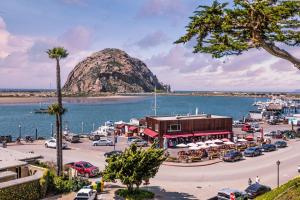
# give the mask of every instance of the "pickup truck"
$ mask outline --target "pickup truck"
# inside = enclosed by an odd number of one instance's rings
[[[80,175],[86,177],[86,178],[93,177],[97,176],[99,173],[99,168],[95,166],[88,162],[84,161],[78,161],[80,162],[70,163],[66,165],[76,170],[79,176]]]
[[[80,189],[77,194],[74,200],[93,200],[97,199],[97,192],[95,190],[84,188],[85,189]]]

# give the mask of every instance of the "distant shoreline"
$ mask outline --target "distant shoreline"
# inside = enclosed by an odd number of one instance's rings
[[[37,103],[54,102],[56,101],[55,92],[51,91],[40,91],[38,92],[0,92],[0,104],[10,104]],[[102,93],[98,94],[92,95],[77,94],[79,95],[68,94],[64,94],[63,100],[67,102],[76,103],[86,102],[89,103],[95,103],[103,101],[116,101],[120,100],[131,99],[141,97],[153,96],[153,93],[115,93],[117,94],[111,93]],[[259,98],[270,98],[271,96],[278,95],[276,96],[283,95],[291,98],[300,99],[300,94],[286,93],[259,92],[255,93],[256,92],[173,92],[171,93],[157,93],[157,95],[162,96],[223,96]]]

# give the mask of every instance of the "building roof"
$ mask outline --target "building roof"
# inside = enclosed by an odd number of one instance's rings
[[[215,118],[213,119],[222,118],[232,118],[227,116],[211,115],[207,114],[203,114],[201,115],[185,115],[169,116],[150,116],[150,118],[151,118],[162,121],[177,120],[189,120],[198,119],[202,119]]]
[[[25,153],[17,151],[12,149],[4,148],[0,147],[0,170],[3,169],[11,167],[19,166],[27,164],[26,163],[26,161],[33,160],[37,159],[42,157],[42,156],[32,153]]]

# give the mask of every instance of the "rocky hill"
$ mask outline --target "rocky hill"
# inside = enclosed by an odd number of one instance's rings
[[[94,53],[76,65],[74,69],[70,73],[66,82],[63,88],[63,91],[69,93],[76,94],[80,93],[93,94],[105,92],[116,93],[133,93],[150,92],[154,91],[155,85],[158,90],[166,91],[166,87],[158,81],[157,77],[153,74],[141,60],[131,57],[125,52],[121,50],[108,48],[98,52]]]

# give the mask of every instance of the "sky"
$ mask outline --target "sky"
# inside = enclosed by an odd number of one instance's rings
[[[300,71],[288,62],[272,56],[262,50],[252,49],[240,56],[231,56],[220,59],[213,59],[209,54],[193,54],[192,42],[185,45],[173,43],[185,32],[185,27],[189,21],[188,17],[192,15],[199,3],[210,4],[210,0],[75,0],[10,0],[8,1],[0,1],[0,88],[55,88],[55,62],[47,57],[46,50],[58,46],[64,46],[69,52],[69,56],[61,62],[62,83],[65,82],[69,73],[77,63],[94,52],[107,48],[118,48],[124,50],[131,56],[141,59],[162,82],[171,85],[172,90],[219,91],[292,91],[300,89]],[[296,56],[300,57],[300,49],[288,49]]]

